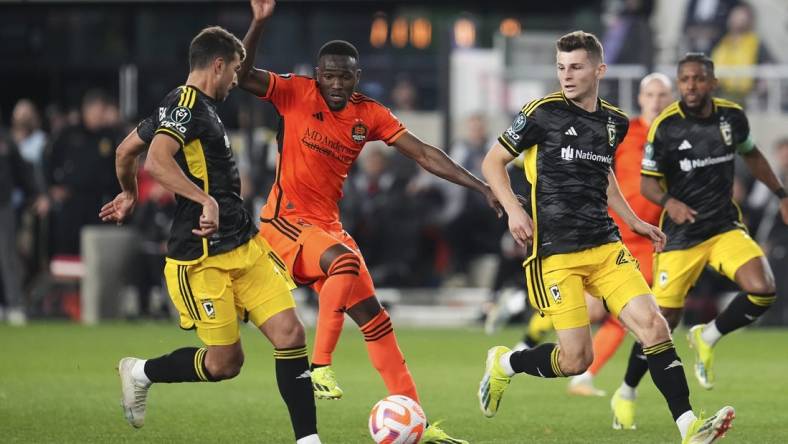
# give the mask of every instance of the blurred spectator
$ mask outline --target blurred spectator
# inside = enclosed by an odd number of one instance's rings
[[[4,130],[0,127],[0,279],[3,285],[3,294],[5,298],[6,318],[11,325],[19,326],[26,324],[25,303],[23,297],[21,282],[21,272],[16,241],[16,216],[12,196],[16,189],[21,189],[29,202],[39,194],[32,173],[32,167],[24,161],[12,139]]]
[[[603,45],[605,49],[605,61],[609,64],[637,64],[645,66],[647,71],[651,71],[654,59],[654,34],[649,22],[654,6],[654,0],[624,0],[616,4],[616,11],[608,24],[603,40]]]
[[[47,136],[41,128],[41,121],[40,116],[33,102],[28,99],[21,99],[16,104],[13,110],[12,117],[11,135],[18,148],[22,158],[34,167],[36,176],[35,177],[40,190],[44,186],[42,164],[43,156],[47,141]]]
[[[693,52],[702,52],[708,54],[723,34],[729,12],[740,0],[690,0],[687,6],[684,25],[684,33],[685,39],[678,53]]]
[[[392,109],[396,111],[412,111],[418,109],[418,92],[414,83],[408,77],[401,77],[397,79],[391,93]]]
[[[90,91],[83,98],[81,124],[65,127],[55,138],[45,160],[45,177],[49,186],[49,192],[52,203],[51,240],[50,244],[52,255],[80,255],[80,233],[83,226],[100,223],[97,210],[103,203],[112,199],[120,190],[115,176],[114,159],[115,149],[124,135],[117,127],[107,127],[115,121],[107,120],[107,113],[113,102],[101,91]]]
[[[497,253],[501,235],[501,226],[492,221],[493,216],[484,197],[480,194],[452,184],[447,184],[448,190],[446,224],[446,235],[451,248],[455,271],[465,273],[470,261],[482,254]],[[494,143],[488,132],[487,123],[483,115],[473,114],[467,118],[464,125],[465,133],[463,138],[453,144],[450,153],[455,161],[477,177],[482,177],[481,164],[488,149]]]
[[[770,62],[770,57],[760,38],[754,30],[754,24],[755,20],[754,11],[749,4],[741,3],[733,8],[728,16],[726,33],[712,51],[711,57],[717,67],[744,67]],[[754,78],[749,77],[721,77],[719,81],[721,95],[741,104],[744,100],[753,89],[755,82]]]

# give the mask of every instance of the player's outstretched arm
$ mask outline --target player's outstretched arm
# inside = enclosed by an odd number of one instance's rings
[[[641,194],[652,202],[663,207],[669,216],[676,224],[693,223],[698,212],[684,203],[672,196],[662,189],[658,179],[651,176],[644,176],[641,176]]]
[[[518,245],[525,247],[533,239],[533,221],[524,210],[518,197],[514,194],[506,167],[514,158],[503,146],[496,142],[488,152],[485,157],[482,164],[482,173],[488,182],[493,193],[507,213],[509,230]]]
[[[459,185],[475,190],[483,194],[486,198],[490,207],[496,211],[498,217],[502,217],[502,208],[489,186],[450,158],[444,151],[423,142],[411,133],[407,131],[392,144],[399,152],[414,160],[427,171],[437,176]]]
[[[103,206],[100,210],[99,216],[102,221],[120,224],[133,212],[138,197],[137,176],[139,155],[147,149],[147,144],[140,138],[135,127],[124,139],[116,150],[116,174],[122,190],[114,199]]]
[[[762,182],[774,193],[780,198],[780,210],[783,221],[783,223],[788,224],[788,197],[781,181],[775,174],[768,162],[759,149],[756,147],[742,156],[750,171],[755,178]]]
[[[654,243],[655,251],[660,252],[664,247],[666,240],[665,234],[658,228],[641,220],[634,212],[631,208],[621,192],[614,173],[611,169],[608,175],[608,186],[607,190],[608,204],[635,233],[648,238]]]
[[[198,203],[204,207],[199,223],[199,229],[191,230],[194,234],[203,237],[207,237],[218,231],[219,224],[218,211],[218,205],[214,198],[209,195],[188,179],[173,157],[181,148],[180,144],[172,137],[162,134],[158,134],[153,137],[145,165],[146,170],[167,190]]]
[[[254,64],[257,48],[264,26],[265,21],[272,15],[276,4],[275,0],[251,0],[251,7],[253,14],[253,18],[248,31],[243,40],[246,56],[239,71],[238,81],[241,88],[259,97],[264,96],[268,89],[270,79],[270,75],[267,71],[255,68]]]

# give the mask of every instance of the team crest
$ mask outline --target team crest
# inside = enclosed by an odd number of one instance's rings
[[[732,129],[730,123],[722,119],[719,126],[721,135],[726,146],[730,146],[733,144]]]
[[[553,285],[549,287],[549,290],[556,304],[557,303],[558,304],[562,302],[562,300],[559,287],[557,285]]]
[[[512,125],[512,130],[515,132],[519,132],[525,127],[526,123],[526,118],[524,114],[520,113]]]
[[[351,137],[354,141],[359,144],[363,144],[366,140],[368,132],[367,126],[363,122],[359,121],[352,127]]]
[[[191,118],[191,113],[188,108],[179,106],[173,109],[170,115],[170,120],[177,124],[181,124],[181,125],[185,124],[189,122]]]
[[[615,123],[609,120],[606,127],[607,128],[608,142],[610,147],[615,147],[616,142],[617,138],[617,132]]]
[[[211,300],[207,300],[202,302],[202,305],[205,312],[209,319],[215,319],[215,308],[213,303]]]

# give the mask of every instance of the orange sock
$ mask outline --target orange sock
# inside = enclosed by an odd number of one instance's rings
[[[366,342],[369,355],[373,365],[381,375],[390,394],[399,394],[407,396],[414,400],[419,402],[414,381],[399,347],[394,333],[392,324],[388,314],[384,309],[360,328]]]
[[[352,254],[340,255],[329,267],[328,275],[322,285],[316,286],[319,296],[319,309],[315,340],[312,356],[312,365],[330,365],[332,361],[331,357],[341,334],[345,316],[344,312],[347,298],[352,292],[358,278],[360,263],[358,257]]]
[[[608,316],[593,338],[593,345],[594,359],[588,370],[592,375],[596,375],[599,371],[613,355],[626,336],[626,331],[620,322],[612,316]]]

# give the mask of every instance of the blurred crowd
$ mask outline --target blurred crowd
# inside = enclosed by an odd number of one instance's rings
[[[99,225],[98,208],[119,191],[113,162],[116,146],[134,125],[121,120],[117,100],[100,90],[85,92],[80,107],[71,109],[19,99],[9,118],[0,118],[0,318],[18,326],[25,323],[27,316],[61,315],[69,311],[47,301],[59,273],[52,263],[79,263],[80,233],[85,226]],[[344,228],[357,240],[378,287],[492,286],[523,285],[520,264],[523,255],[508,236],[505,220],[498,220],[481,195],[435,178],[385,145],[368,144],[348,179],[342,206]],[[681,52],[689,50],[710,53],[718,66],[748,66],[772,60],[755,30],[755,13],[748,4],[732,0],[692,0],[688,1]],[[138,316],[163,316],[167,304],[151,304],[151,295],[161,292],[163,263],[175,198],[144,173],[140,171],[140,201],[130,225],[138,236],[133,264],[124,284],[138,296]],[[649,24],[656,3],[652,0],[608,1],[603,39],[608,64],[640,64],[650,69],[655,63],[655,36]],[[788,228],[779,221],[776,199],[739,166],[735,195],[749,228],[767,252],[775,270],[788,270]],[[247,148],[237,153],[242,177],[242,192],[251,213],[255,215],[273,180],[273,136],[264,141],[254,138],[249,110],[241,108],[238,120]],[[462,136],[443,147],[458,163],[481,178],[481,161],[496,137],[483,114],[471,114],[462,121]],[[389,93],[387,103],[396,111],[424,109],[418,83],[403,75]],[[721,80],[719,95],[746,103],[746,98],[766,93],[753,78],[738,78]],[[772,157],[784,183],[788,183],[788,137],[777,142]],[[494,261],[498,273],[487,281],[475,279],[473,271],[480,261]],[[521,165],[511,165],[514,190],[528,196]],[[726,284],[710,276],[696,291],[712,295],[724,289]],[[777,285],[784,295],[788,282]]]

